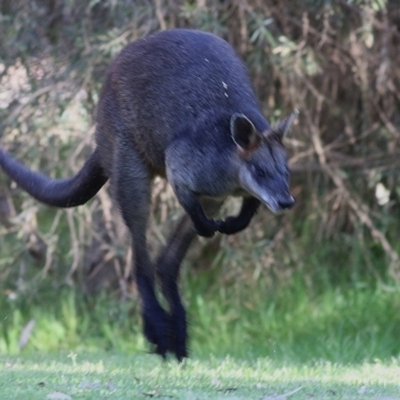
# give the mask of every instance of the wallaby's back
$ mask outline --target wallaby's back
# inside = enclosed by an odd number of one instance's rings
[[[98,119],[99,125],[106,128],[97,132],[97,144],[105,153],[103,158],[110,159],[110,146],[113,146],[116,134],[131,142],[135,147],[141,149],[143,156],[156,172],[163,174],[165,149],[175,136],[184,135],[192,135],[192,140],[215,141],[218,147],[230,144],[229,129],[225,129],[226,137],[215,137],[216,130],[195,131],[207,121],[221,120],[222,124],[229,126],[229,120],[234,113],[244,113],[251,119],[258,130],[263,131],[268,127],[266,122],[260,113],[258,103],[245,67],[230,45],[223,40],[211,34],[199,31],[176,29],[161,32],[128,45],[120,54],[112,64],[103,91],[98,109]],[[108,168],[112,165],[111,159]]]
[[[188,138],[187,145],[201,150],[207,147],[221,156],[227,148],[233,147],[229,126],[231,116],[235,113],[244,113],[261,133],[269,127],[259,110],[256,98],[245,67],[230,45],[223,40],[211,34],[192,30],[176,29],[157,33],[137,41],[124,48],[111,65],[102,90],[96,116],[96,150],[77,175],[66,180],[53,180],[31,170],[11,157],[4,151],[0,150],[0,165],[21,187],[37,199],[47,204],[59,207],[70,207],[83,204],[96,194],[116,169],[116,141],[139,152],[146,163],[151,176],[157,174],[165,176],[165,150],[174,138],[184,136]],[[208,154],[210,161],[215,159],[214,154]]]

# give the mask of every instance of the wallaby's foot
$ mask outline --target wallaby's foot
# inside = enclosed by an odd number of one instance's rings
[[[160,355],[164,360],[166,357],[168,352],[172,353],[177,359],[180,362],[188,356],[187,345],[187,338],[186,315],[185,311],[183,308],[171,315],[170,315],[158,305],[143,311],[144,331],[145,338],[155,347],[153,353]]]
[[[174,354],[179,362],[182,362],[184,358],[188,358],[187,341],[187,334],[186,313],[182,306],[182,309],[177,310],[170,316],[169,333],[169,351]]]
[[[152,307],[144,310],[143,314],[144,328],[144,334],[146,338],[149,342],[155,346],[154,353],[160,355],[165,359],[168,349],[168,340],[169,322],[170,318],[166,311],[162,309],[159,305],[155,305]]]

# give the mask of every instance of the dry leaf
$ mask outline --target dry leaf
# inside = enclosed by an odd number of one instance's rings
[[[31,333],[35,325],[35,320],[33,319],[32,318],[24,328],[20,336],[19,343],[19,349],[22,350],[27,344],[31,335]]]
[[[265,396],[260,399],[262,400],[288,400],[286,399],[296,393],[302,389],[302,387],[300,387],[298,388],[293,390],[293,391],[285,393],[286,394],[279,395]]]
[[[60,392],[53,392],[46,396],[46,399],[49,400],[72,400],[72,397],[64,393]]]

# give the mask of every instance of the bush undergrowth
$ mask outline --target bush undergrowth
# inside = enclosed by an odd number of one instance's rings
[[[296,270],[288,281],[277,280],[273,282],[262,277],[252,282],[231,281],[223,283],[223,267],[217,265],[207,272],[193,272],[186,265],[181,284],[189,314],[189,328],[191,339],[191,356],[203,358],[210,356],[221,357],[230,355],[236,358],[251,359],[266,357],[277,361],[292,362],[308,362],[321,360],[344,363],[350,363],[395,357],[400,355],[398,336],[400,329],[400,288],[394,284],[380,282],[348,276],[347,284],[336,282],[330,274],[335,265],[321,264],[319,272],[313,267],[314,277],[304,271]],[[0,353],[71,350],[110,350],[134,353],[149,351],[141,333],[140,308],[135,300],[122,301],[109,294],[102,294],[95,297],[85,298],[74,289],[66,287],[62,289],[50,289],[27,301],[27,297],[4,300],[1,305],[3,318],[0,339]],[[19,342],[24,328],[30,320],[36,321],[25,349],[20,349]],[[313,262],[319,262],[318,257],[314,255]],[[321,259],[326,256],[321,250]]]

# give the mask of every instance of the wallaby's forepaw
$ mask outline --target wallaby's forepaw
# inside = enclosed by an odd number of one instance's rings
[[[224,221],[220,221],[220,223],[218,227],[218,231],[221,233],[229,235],[234,234],[241,231],[247,227],[248,223],[245,221],[237,217],[235,217],[229,216],[231,217],[227,217]]]
[[[207,221],[202,221],[201,224],[198,223],[194,225],[195,232],[200,236],[209,238],[213,236],[214,236],[215,232],[218,231],[221,221],[219,220],[205,220]]]

